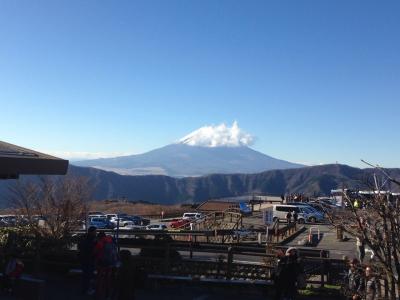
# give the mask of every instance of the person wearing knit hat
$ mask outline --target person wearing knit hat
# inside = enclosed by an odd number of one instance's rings
[[[298,249],[295,247],[290,247],[286,250],[285,255],[287,256],[292,255],[294,255],[290,253],[292,252],[297,255],[298,253]]]
[[[295,299],[297,294],[297,288],[305,288],[305,274],[301,263],[298,258],[298,249],[294,247],[290,247],[285,251],[285,256],[279,259],[277,268],[274,275],[275,295],[275,299]]]

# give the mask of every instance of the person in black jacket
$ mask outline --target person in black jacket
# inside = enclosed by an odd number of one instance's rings
[[[297,292],[297,283],[299,275],[304,273],[302,265],[298,258],[297,248],[291,247],[286,251],[286,255],[279,260],[278,263],[277,269],[275,273],[275,280],[276,298],[278,300],[282,299],[293,300],[296,298]]]
[[[79,254],[79,258],[81,266],[82,272],[82,293],[87,294],[93,294],[94,290],[90,286],[90,282],[94,279],[95,263],[95,259],[94,250],[96,243],[96,227],[92,226],[88,228],[88,231],[84,239],[80,242],[78,246]]]

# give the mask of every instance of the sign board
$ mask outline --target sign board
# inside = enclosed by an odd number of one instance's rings
[[[263,222],[265,225],[269,225],[273,224],[273,212],[272,207],[264,210],[263,211]]]

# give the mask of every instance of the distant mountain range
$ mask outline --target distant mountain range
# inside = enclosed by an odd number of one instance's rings
[[[164,204],[171,204],[201,202],[210,199],[237,196],[255,193],[280,195],[287,193],[302,193],[310,195],[330,195],[330,190],[343,186],[354,189],[364,189],[368,188],[365,183],[372,180],[375,169],[360,169],[337,164],[283,170],[275,170],[254,174],[216,174],[199,177],[176,178],[159,175],[135,176],[125,176],[93,168],[69,166],[69,175],[89,177],[94,187],[94,199],[98,200],[123,198],[133,201],[145,201]],[[7,203],[8,193],[8,187],[16,182],[14,180],[1,180],[0,185],[0,205],[4,207]],[[400,169],[385,169],[391,176],[400,179]],[[23,176],[21,180],[32,180],[36,176]],[[399,187],[392,185],[392,191],[399,191]],[[378,180],[380,175],[378,172]]]
[[[173,144],[141,154],[111,158],[98,159],[75,162],[73,164],[79,166],[93,167],[99,169],[115,172],[122,175],[165,175],[175,177],[180,177],[199,176],[218,173],[220,174],[253,173],[276,169],[285,169],[303,167],[303,165],[297,164],[274,158],[254,150],[246,146],[237,146],[233,147],[225,146],[214,147],[194,146],[186,144],[191,141],[186,139],[184,142]]]

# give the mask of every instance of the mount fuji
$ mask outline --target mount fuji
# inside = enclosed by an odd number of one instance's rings
[[[116,157],[114,158],[104,158],[74,162],[73,164],[80,166],[92,167],[108,171],[112,171],[122,175],[166,175],[174,177],[185,177],[200,176],[212,174],[256,173],[276,169],[287,169],[303,167],[302,165],[274,158],[252,149],[249,147],[253,141],[253,137],[240,129],[235,121],[231,127],[222,124],[217,126],[206,126],[199,129],[182,138],[177,142],[142,154]]]

